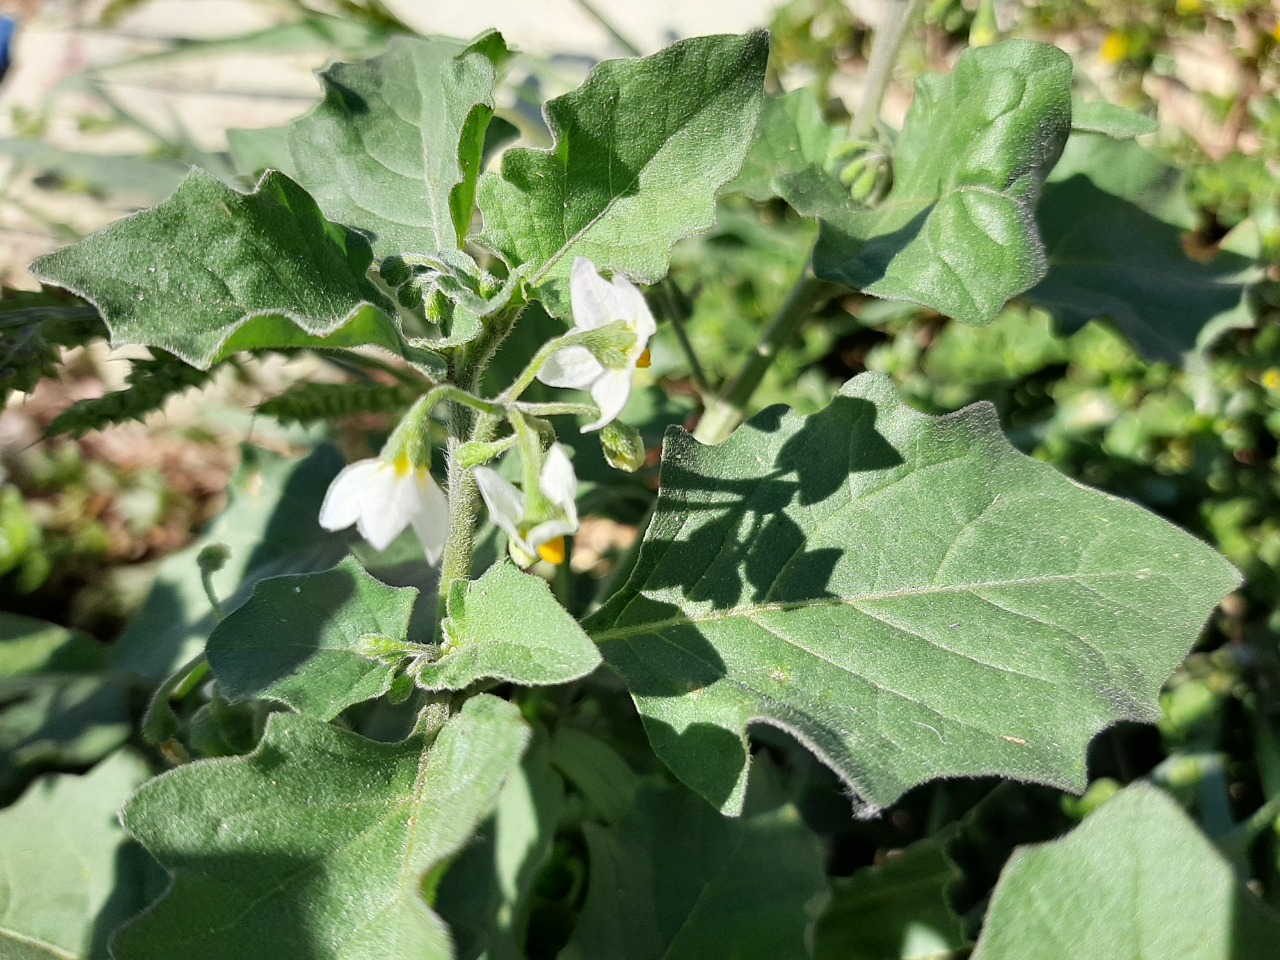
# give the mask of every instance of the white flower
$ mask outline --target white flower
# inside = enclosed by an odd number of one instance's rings
[[[640,290],[620,274],[615,274],[611,283],[603,279],[590,259],[579,257],[573,263],[570,280],[571,306],[576,330],[592,330],[620,321],[636,337],[633,345],[625,351],[626,365],[618,368],[605,367],[584,345],[569,345],[555,352],[544,364],[536,377],[549,386],[588,390],[599,410],[600,419],[581,428],[583,433],[599,429],[617,418],[627,403],[635,368],[649,367],[648,341],[656,331],[656,323]]]
[[[554,443],[546,454],[539,477],[542,508],[529,515],[527,496],[488,467],[476,467],[474,472],[481,495],[494,521],[508,536],[513,559],[522,566],[529,566],[538,556],[554,564],[562,563],[565,558],[565,537],[579,529],[576,503],[577,479],[564,447]]]
[[[362,460],[345,467],[330,484],[320,511],[319,522],[327,530],[341,530],[354,523],[362,537],[378,550],[384,550],[411,523],[430,564],[436,563],[443,550],[448,528],[448,503],[443,491],[431,476],[426,466],[414,466],[407,455],[401,455],[394,462],[378,457]]]

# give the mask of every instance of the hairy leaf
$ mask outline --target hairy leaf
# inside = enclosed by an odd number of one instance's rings
[[[79,346],[104,337],[107,333],[97,310],[83,301],[57,288],[43,286],[39,292],[0,287],[0,406],[13,391],[31,392],[42,378],[55,376],[60,358],[60,347]]]
[[[590,888],[581,918],[559,960],[674,960],[731,957],[777,960],[808,957],[804,939],[814,910],[820,908],[828,890],[819,849],[794,807],[753,802],[743,820],[723,819],[695,796],[677,788],[646,786],[637,792],[633,809],[610,828],[588,823],[585,827],[591,862]]]
[[[889,803],[911,786],[936,777],[994,774],[1079,790],[1085,782],[1085,747],[1097,730],[1121,718],[1155,719],[1159,686],[1184,656],[1212,607],[1240,580],[1229,564],[1198,541],[1132,504],[1089,490],[1014,450],[1001,435],[993,408],[980,404],[944,418],[928,417],[904,407],[887,378],[868,374],[848,382],[828,409],[805,419],[771,407],[718,447],[704,447],[679,429],[667,435],[657,508],[630,581],[588,623],[588,630],[632,692],[656,751],[680,778],[727,812],[739,810],[747,772],[746,727],[763,722],[789,731],[834,769],[867,805]]]
[[[74,960],[104,957],[109,932],[141,907],[155,885],[151,876],[154,869],[140,849],[133,845],[117,821],[117,812],[131,793],[150,775],[146,764],[134,754],[122,751],[111,756],[85,775],[57,775],[38,778],[15,804],[0,812],[0,955],[9,960]]]
[[[1273,957],[1280,937],[1280,916],[1248,890],[1221,854],[1170,797],[1147,785],[1134,785],[1109,801],[1064,839],[1019,850],[1008,863],[998,883],[973,958],[977,960],[1018,960],[1049,955],[1059,960],[1094,960],[1101,957],[1123,957],[1139,960],[1262,960]]]
[[[291,714],[272,714],[259,749],[247,757],[191,763],[151,781],[137,793],[124,812],[124,825],[173,876],[173,885],[162,899],[113,940],[114,960],[168,960],[181,955],[242,960],[366,960],[425,960],[452,957],[449,933],[428,905],[441,871],[493,808],[529,737],[516,706],[484,694],[470,699],[426,751],[417,738],[395,744],[378,743],[324,723]]]
[[[258,412],[275,418],[283,423],[305,423],[319,420],[330,421],[365,413],[401,413],[408,409],[422,392],[406,384],[390,385],[378,383],[327,383],[303,381],[292,385],[283,393],[264,402],[257,407]]]
[[[548,102],[543,110],[555,143],[548,150],[514,149],[504,154],[500,173],[481,177],[478,200],[484,219],[482,239],[513,265],[527,264],[531,283],[554,312],[562,316],[567,308],[567,278],[574,257],[583,256],[645,282],[655,282],[666,273],[672,244],[713,224],[715,192],[738,172],[745,157],[760,108],[767,42],[763,31],[743,36],[708,36],[681,41],[648,58],[610,61],[597,66],[579,89]]]
[[[234,700],[260,698],[280,701],[315,719],[330,720],[351,705],[381,696],[390,686],[395,666],[376,662],[359,654],[361,643],[373,637],[405,642],[417,590],[387,586],[372,577],[350,556],[329,571],[273,577],[257,584],[250,599],[220,622],[211,634],[205,653],[225,695]]]
[[[193,169],[172,196],[155,207],[123,219],[77,243],[35,261],[30,269],[37,277],[82,295],[101,311],[114,343],[159,347],[202,369],[239,350],[297,347],[347,347],[372,343],[398,353],[402,350],[400,331],[387,313],[392,306],[365,276],[373,258],[366,240],[327,220],[304,190],[281,173],[267,173],[253,193],[241,195],[202,171]]]
[[[1262,274],[1257,265],[1244,256],[1220,250],[1207,264],[1188,258],[1182,246],[1181,236],[1194,226],[1195,216],[1185,198],[1182,174],[1131,141],[1117,140],[1099,133],[1074,133],[1050,178],[1036,214],[1048,251],[1049,274],[1025,296],[1054,315],[1068,333],[1094,318],[1110,318],[1148,359],[1177,362],[1228,328],[1251,326],[1254,321],[1246,291]]]
[[[461,690],[483,678],[501,679],[525,685],[551,685],[569,682],[590,673],[600,662],[600,653],[572,616],[554,599],[545,580],[520,572],[514,565],[503,561],[490,568],[478,581],[456,581],[448,597],[448,615],[441,627],[443,640],[440,658],[422,667],[416,678],[419,685],[429,690]]]
[[[801,172],[812,166],[825,170],[832,158],[832,151],[843,139],[842,134],[823,120],[821,108],[813,91],[806,87],[780,96],[769,96],[764,99],[753,140],[742,169],[729,188],[743,193],[754,200],[763,201],[782,195],[781,179]]]
[[[66,434],[79,438],[88,432],[131,421],[141,421],[164,406],[170,398],[194,387],[203,387],[212,377],[212,371],[193,367],[171,356],[159,352],[154,358],[134,360],[124,389],[111,392],[99,398],[77,401],[54,418],[46,432],[47,437]]]
[[[911,301],[970,324],[988,324],[1007,300],[1034,285],[1046,273],[1044,249],[1034,226],[1033,213],[1044,179],[1060,155],[1070,130],[1071,60],[1053,46],[1013,39],[989,47],[970,49],[960,56],[952,76],[926,75],[917,80],[914,99],[895,149],[893,187],[882,203],[871,209],[859,206],[827,176],[811,170],[783,178],[784,196],[799,212],[820,217],[821,231],[813,258],[816,275],[886,299]]]
[[[484,51],[447,39],[397,37],[384,55],[355,64],[335,63],[319,75],[326,94],[322,103],[290,126],[289,145],[300,183],[309,189],[330,218],[368,233],[377,257],[412,252],[429,254],[463,245],[469,231],[485,129],[492,113],[495,64]]]

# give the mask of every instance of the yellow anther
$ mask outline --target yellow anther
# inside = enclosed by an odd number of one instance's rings
[[[394,462],[394,468],[397,476],[402,478],[408,475],[412,469],[412,465],[409,456],[406,452],[402,452],[396,458]]]
[[[651,353],[647,347],[639,357],[636,363],[637,368],[649,368],[652,362]]]
[[[537,549],[538,555],[544,560],[554,565],[563,564],[566,556],[566,542],[564,536],[560,536],[541,544]]]

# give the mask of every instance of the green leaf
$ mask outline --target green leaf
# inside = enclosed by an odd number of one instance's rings
[[[1258,264],[1238,254],[1220,250],[1208,264],[1187,258],[1180,238],[1195,225],[1195,216],[1185,198],[1182,175],[1131,140],[1118,140],[1096,133],[1074,133],[1047,184],[1036,215],[1048,252],[1049,274],[1025,296],[1054,315],[1066,332],[1073,332],[1093,318],[1110,318],[1147,358],[1177,363],[1188,353],[1204,346],[1226,329],[1251,326],[1254,321],[1247,295],[1250,284],[1262,277]]]
[[[143,421],[148,415],[161,409],[171,397],[192,388],[205,386],[213,376],[212,371],[195,368],[171,356],[161,353],[153,358],[134,360],[126,380],[128,386],[97,398],[77,401],[56,416],[47,429],[46,436],[69,435],[79,437],[88,432],[131,421]]]
[[[583,677],[601,663],[600,652],[572,616],[555,600],[545,580],[522,572],[504,560],[490,568],[478,581],[456,581],[446,601],[448,614],[441,627],[443,641],[440,658],[422,666],[415,680],[427,690],[461,690],[481,679],[490,678],[514,682],[524,686],[555,685]]]
[[[375,254],[428,253],[462,246],[469,231],[486,125],[492,113],[495,65],[486,54],[452,40],[396,37],[385,54],[357,64],[335,63],[319,75],[326,92],[322,103],[290,126],[289,145],[299,177],[330,218],[369,233]]]
[[[1044,179],[1061,153],[1070,129],[1071,59],[1049,45],[1011,39],[989,47],[970,49],[961,55],[951,76],[921,76],[895,151],[893,188],[882,203],[871,209],[859,206],[829,178],[810,171],[783,179],[784,196],[799,212],[821,218],[821,233],[813,256],[816,275],[886,299],[911,301],[967,323],[988,324],[1010,298],[1033,286],[1045,273],[1044,249],[1034,228],[1033,213]]]
[[[739,820],[720,817],[696,796],[678,788],[647,786],[638,791],[634,807],[625,818],[610,828],[584,824],[590,855],[590,888],[577,927],[559,960],[675,960],[729,957],[780,960],[810,956],[805,943],[807,930],[828,892],[821,851],[792,806],[753,802],[747,816]]]
[[[1123,140],[1155,132],[1160,128],[1157,120],[1105,101],[1074,101],[1072,108],[1072,131],[1099,133],[1114,139]]]
[[[244,447],[242,465],[229,484],[230,504],[196,542],[165,559],[142,609],[114,645],[113,662],[122,670],[159,681],[197,653],[217,623],[201,584],[197,556],[206,545],[220,543],[230,548],[230,562],[212,578],[226,611],[232,612],[249,598],[255,583],[267,577],[327,570],[353,549],[365,567],[386,583],[427,585],[435,582],[411,530],[384,553],[374,552],[350,531],[331,533],[320,528],[317,517],[329,484],[345,464],[332,446],[322,446],[300,462],[258,448]]]
[[[713,224],[715,192],[738,172],[748,149],[760,107],[768,40],[762,31],[743,36],[710,36],[683,40],[648,58],[610,61],[597,66],[579,89],[548,102],[543,110],[555,143],[548,150],[514,149],[504,153],[500,175],[488,172],[480,180],[479,202],[484,218],[483,240],[514,266],[528,264],[532,286],[559,316],[567,310],[567,278],[574,257],[583,256],[644,282],[655,282],[666,273],[672,244]]]
[[[972,960],[1022,960],[1029,957],[1052,956],[1057,960],[1094,960],[1101,957],[1124,957],[1136,960],[1265,960],[1274,956],[1280,933],[1280,917],[1245,887],[1224,858],[1169,796],[1147,785],[1133,785],[1108,802],[1067,837],[1047,844],[1023,848],[1009,861],[998,883]]]
[[[837,881],[832,899],[816,927],[814,956],[820,960],[948,960],[966,955],[969,946],[960,919],[947,903],[947,889],[961,874],[943,851],[952,830],[918,842],[886,859],[882,865],[863,869],[844,881]]]
[[[504,785],[491,820],[449,868],[440,885],[436,908],[449,925],[455,939],[459,958],[485,957],[489,960],[524,960],[523,943],[537,882],[553,851],[564,806],[564,783],[549,764],[545,738],[535,739],[519,768]]]
[[[325,219],[305,191],[281,173],[267,173],[252,194],[240,194],[201,170],[193,170],[169,199],[32,263],[31,273],[87,299],[100,310],[115,343],[159,347],[202,369],[238,350],[377,345],[399,354],[402,350],[400,331],[386,312],[393,308],[365,276],[373,257],[366,240]]]
[[[46,776],[36,780],[16,803],[0,812],[0,954],[8,960],[69,960],[104,957],[109,932],[144,905],[146,896],[157,884],[151,882],[154,869],[140,849],[131,843],[117,820],[117,812],[131,793],[150,775],[146,764],[132,753],[118,752],[86,774]]]
[[[740,191],[755,201],[764,201],[784,194],[779,181],[788,176],[798,174],[810,167],[827,168],[835,147],[844,140],[843,135],[823,119],[821,108],[813,90],[802,88],[780,96],[768,96],[764,100],[752,143],[741,172],[727,189]]]
[[[219,623],[208,640],[207,657],[225,695],[231,700],[270,699],[285,703],[303,715],[328,721],[350,706],[382,695],[389,687],[396,667],[368,659],[358,652],[364,640],[373,637],[405,642],[417,590],[386,586],[368,574],[354,558],[349,557],[325,572],[274,577],[257,583],[250,599]]]
[[[763,411],[719,447],[703,447],[682,430],[668,431],[657,507],[630,581],[588,622],[588,630],[632,692],[657,753],[682,780],[727,812],[739,810],[747,772],[746,727],[763,722],[790,732],[832,768],[867,805],[888,804],[913,785],[938,777],[992,774],[1079,790],[1085,784],[1085,748],[1096,731],[1120,719],[1155,720],[1159,687],[1189,649],[1209,611],[1240,579],[1227,562],[1193,538],[1132,504],[1089,490],[1014,450],[1000,433],[994,409],[984,403],[939,419],[906,408],[885,376],[868,374],[849,381],[826,410],[805,419],[777,407]]]
[[[470,699],[426,751],[418,739],[388,745],[294,714],[272,714],[259,749],[247,757],[190,763],[146,784],[124,810],[124,825],[174,877],[172,887],[152,908],[119,933],[112,944],[115,960],[170,960],[185,953],[210,960],[357,960],[427,960],[452,957],[449,932],[428,906],[440,873],[496,804],[502,786],[518,764],[529,734],[514,705],[485,694]]]
[[[421,390],[407,384],[390,385],[377,382],[349,382],[333,383],[302,381],[292,385],[283,393],[260,404],[257,409],[258,413],[273,417],[283,423],[305,423],[321,420],[330,422],[338,419],[366,413],[404,413],[421,394]]]
[[[0,787],[7,791],[21,784],[28,768],[42,766],[84,766],[94,763],[121,745],[130,733],[129,685],[125,677],[106,671],[108,647],[81,634],[35,619],[0,611]]]

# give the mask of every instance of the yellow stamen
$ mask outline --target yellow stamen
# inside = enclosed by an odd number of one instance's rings
[[[403,478],[411,472],[412,466],[407,452],[401,452],[394,461],[394,467],[397,477]]]
[[[544,560],[554,565],[563,564],[566,556],[566,546],[565,537],[561,536],[541,544],[537,549],[538,555]]]
[[[636,364],[637,367],[642,369],[650,367],[652,362],[651,353],[647,347],[639,357]]]

